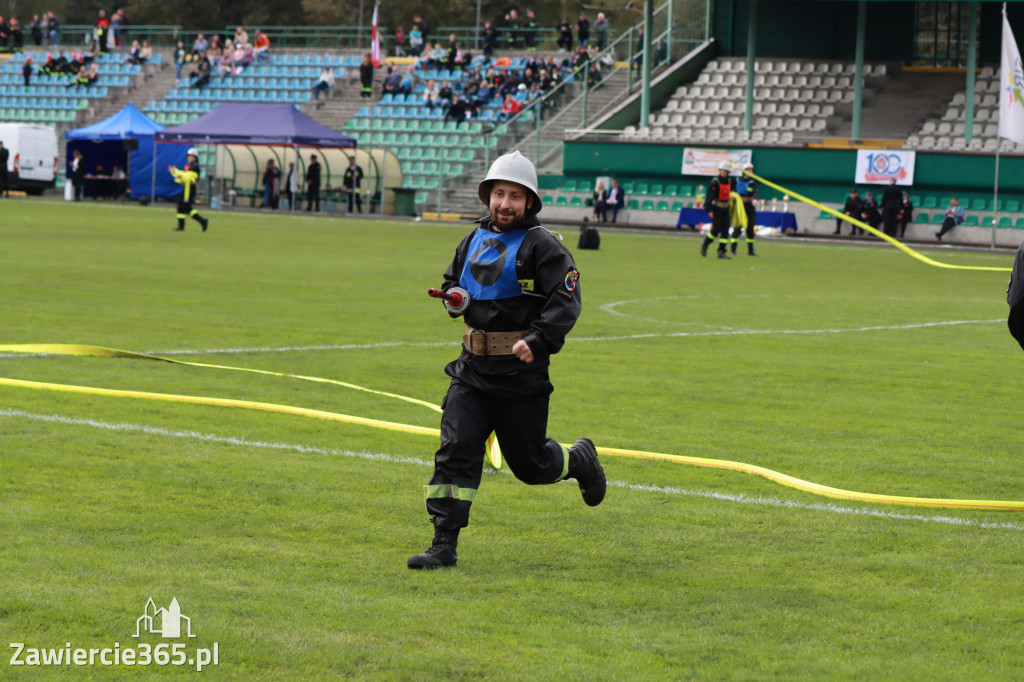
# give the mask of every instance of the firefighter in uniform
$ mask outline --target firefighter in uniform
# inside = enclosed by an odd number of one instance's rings
[[[748,171],[753,171],[754,167],[752,163],[746,163],[743,168],[743,175],[736,181],[736,190],[740,197],[747,217],[746,228],[746,239],[749,256],[757,256],[754,250],[756,202],[759,197],[759,193],[756,180],[748,175]],[[734,227],[731,235],[730,244],[731,253],[735,255],[737,251],[737,242],[744,229],[740,227]]]
[[[426,491],[426,507],[435,529],[431,548],[408,559],[408,568],[429,569],[456,565],[459,530],[468,525],[471,504],[480,483],[488,435],[495,432],[501,451],[515,477],[530,485],[544,485],[575,478],[587,505],[596,506],[603,500],[607,482],[592,441],[581,437],[568,449],[546,435],[549,400],[553,388],[548,375],[549,357],[559,351],[581,312],[579,273],[567,248],[535,218],[541,207],[536,170],[529,160],[516,151],[497,158],[477,190],[490,212],[461,241],[444,276],[443,290],[467,293],[468,305],[464,311],[465,332],[461,355],[444,369],[452,379],[442,407],[440,446],[435,455],[435,470]],[[446,301],[450,316],[463,314]]]
[[[719,241],[718,248],[718,259],[729,259],[726,244],[729,238],[729,233],[731,225],[729,200],[732,189],[729,178],[730,162],[724,161],[719,164],[717,177],[712,178],[709,184],[703,207],[709,214],[711,218],[711,229],[701,245],[701,255],[706,257],[708,247],[717,236]]]
[[[194,147],[187,150],[187,161],[185,167],[180,170],[172,165],[168,167],[176,182],[182,185],[182,193],[179,199],[177,209],[177,226],[174,231],[183,231],[185,227],[185,219],[191,217],[201,225],[202,231],[206,231],[208,227],[208,220],[200,215],[192,206],[192,202],[195,192],[195,186],[198,180],[200,169],[198,161],[198,152]]]

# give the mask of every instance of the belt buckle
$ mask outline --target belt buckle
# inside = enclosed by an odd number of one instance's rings
[[[486,332],[482,330],[474,328],[472,332],[470,332],[470,339],[471,351],[472,348],[474,337],[478,338],[481,343],[481,352],[476,354],[482,357],[488,357],[487,336]]]

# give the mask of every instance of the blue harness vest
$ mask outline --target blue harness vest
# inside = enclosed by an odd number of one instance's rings
[[[737,182],[737,192],[742,196],[751,196],[753,193],[752,184],[753,184],[750,180],[740,179]]]
[[[460,276],[460,285],[476,300],[494,300],[510,298],[522,295],[523,291],[517,276],[516,267],[516,255],[529,230],[525,229],[517,229],[510,232],[495,233],[479,227],[474,233],[469,246],[467,258]]]

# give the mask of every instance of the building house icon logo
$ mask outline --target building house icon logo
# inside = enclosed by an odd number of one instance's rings
[[[146,603],[144,615],[137,619],[136,633],[132,637],[139,638],[142,632],[148,632],[152,634],[159,634],[164,638],[177,638],[182,637],[182,623],[184,622],[186,635],[190,638],[196,637],[191,628],[191,618],[182,615],[179,603],[175,597],[167,608],[157,608],[151,596]]]

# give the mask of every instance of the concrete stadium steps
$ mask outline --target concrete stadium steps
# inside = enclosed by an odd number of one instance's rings
[[[897,65],[890,65],[888,77],[874,82],[873,86],[875,90],[872,97],[864,103],[861,116],[861,139],[906,139],[920,129],[926,119],[941,117],[956,91],[963,88],[965,75],[956,73],[942,73],[904,70]],[[845,116],[834,127],[832,136],[850,138],[852,131],[852,117]]]

